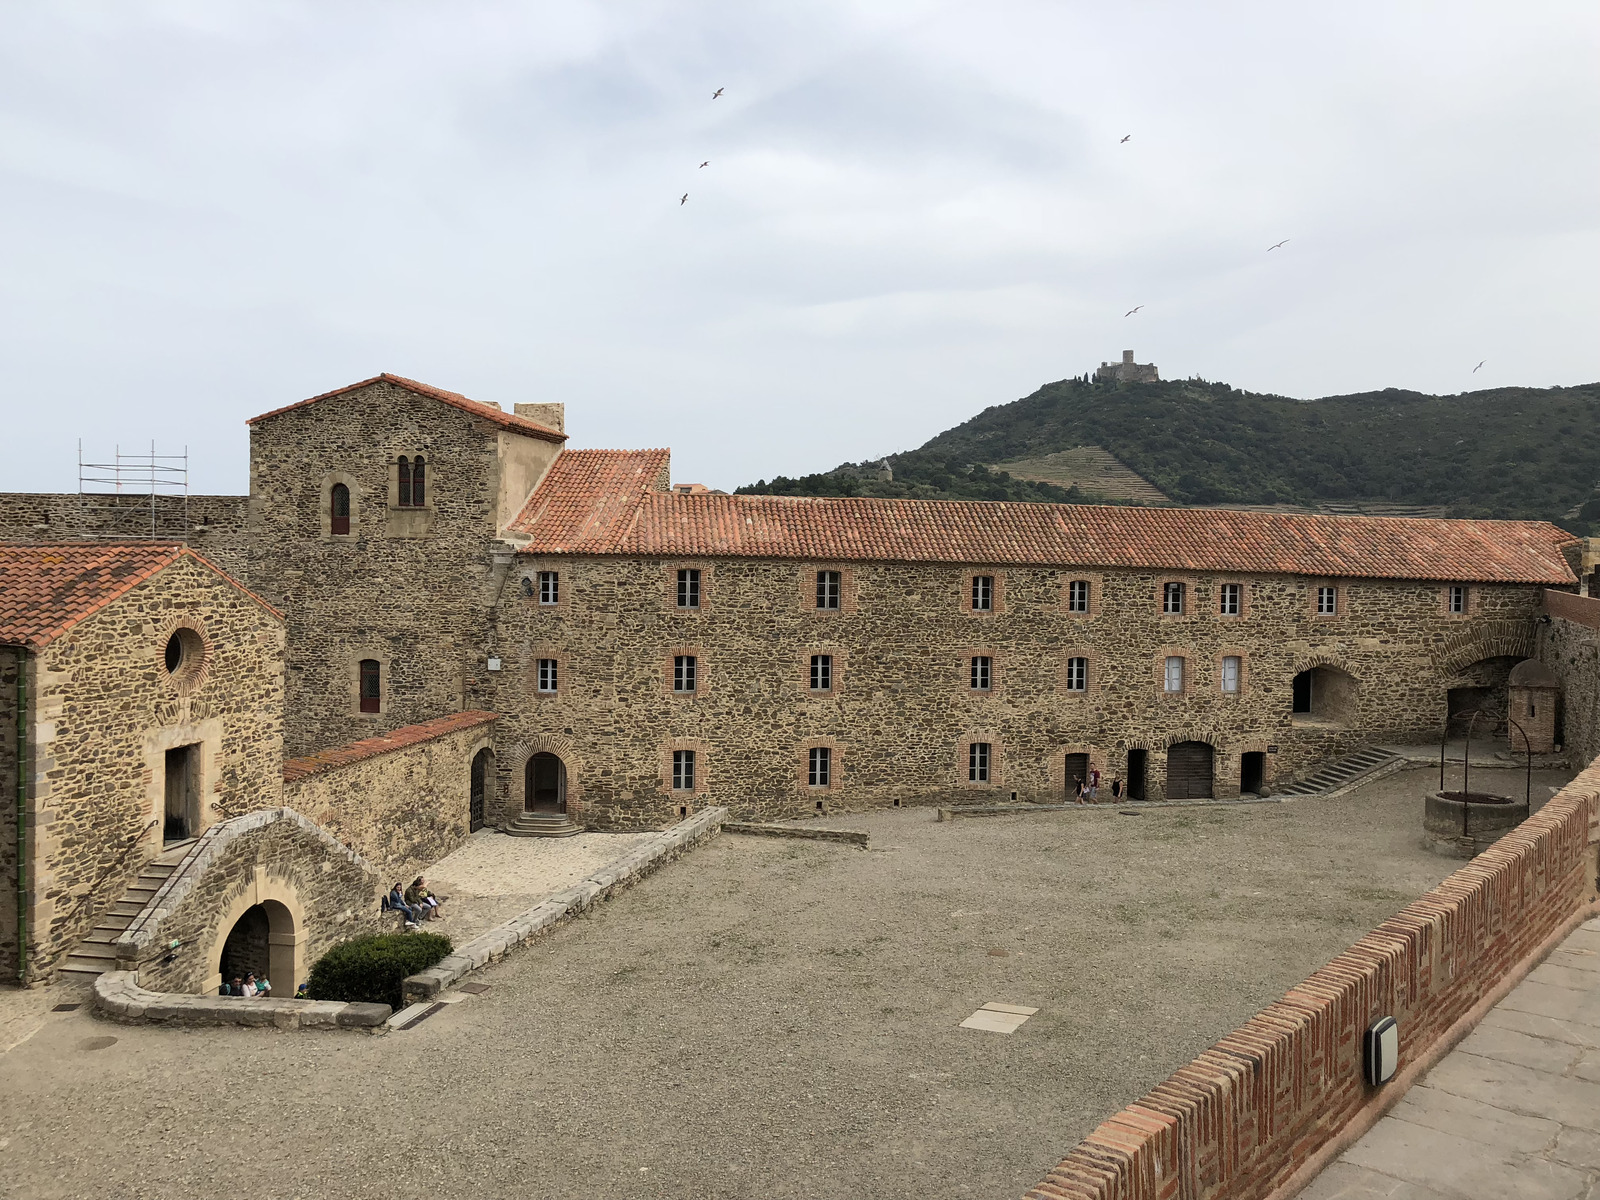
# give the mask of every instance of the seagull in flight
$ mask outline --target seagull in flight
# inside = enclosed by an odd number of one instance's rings
[[[684,193],[680,200],[680,206],[686,203],[688,197],[688,193]]]
[[[1139,305],[1125,313],[1125,318],[1133,315],[1142,309],[1143,305]]]
[[[1475,368],[1474,366],[1472,373],[1476,373],[1486,362],[1486,360],[1482,360]]]
[[[1275,250],[1286,244],[1290,239],[1285,239],[1274,245],[1269,247],[1268,248],[1268,252]]]
[[[713,93],[712,98],[714,99],[719,98],[723,93],[725,89],[720,87]]]
[[[1120,140],[1119,144],[1125,143],[1131,139],[1131,134],[1127,134]]]
[[[697,169],[702,169],[709,166],[709,159],[701,163]]]

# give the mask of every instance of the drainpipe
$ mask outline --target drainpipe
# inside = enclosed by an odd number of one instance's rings
[[[16,764],[17,775],[16,788],[16,920],[19,985],[26,985],[27,951],[26,947],[27,927],[26,901],[27,893],[26,817],[27,783],[29,770],[26,666],[28,655],[26,649],[18,648],[16,656],[17,677],[16,684],[16,735],[17,741]]]

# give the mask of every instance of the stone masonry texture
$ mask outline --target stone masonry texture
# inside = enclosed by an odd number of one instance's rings
[[[0,541],[51,541],[112,538],[152,538],[151,497],[107,494],[46,494],[0,493]],[[244,579],[248,561],[248,496],[194,495],[187,497],[157,495],[154,507],[154,538],[187,543],[232,576]]]

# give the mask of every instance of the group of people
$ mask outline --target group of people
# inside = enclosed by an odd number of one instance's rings
[[[424,920],[437,919],[441,914],[442,898],[428,891],[423,876],[418,876],[409,887],[403,887],[399,881],[395,882],[386,902],[388,908],[403,913],[405,917],[405,927],[409,930],[417,929]]]
[[[1074,777],[1074,794],[1076,804],[1097,803],[1101,779],[1101,774],[1098,768],[1091,768],[1088,773],[1088,778]],[[1120,777],[1114,777],[1109,788],[1113,803],[1122,800],[1125,788]]]
[[[253,973],[248,973],[241,977],[236,974],[231,981],[224,981],[219,987],[219,995],[249,998],[265,998],[271,995],[271,983],[265,976],[258,977]]]

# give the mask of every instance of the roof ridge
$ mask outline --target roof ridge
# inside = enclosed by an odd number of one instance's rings
[[[248,418],[245,423],[252,426],[285,413],[304,408],[321,401],[382,382],[392,383],[420,395],[438,400],[461,411],[487,419],[503,428],[560,444],[566,442],[567,434],[549,426],[467,397],[462,394],[387,372]]]

